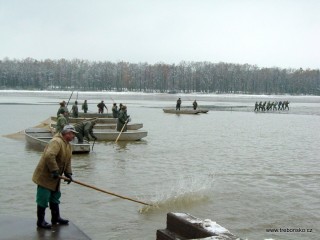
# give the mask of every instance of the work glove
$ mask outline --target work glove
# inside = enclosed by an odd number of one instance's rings
[[[71,179],[69,180],[63,180],[68,183],[66,184],[70,184],[71,183],[73,179],[72,178],[72,174],[70,173],[64,173],[65,177]]]
[[[57,179],[58,179],[60,175],[59,174],[58,170],[54,171],[52,171],[51,174],[52,178]]]

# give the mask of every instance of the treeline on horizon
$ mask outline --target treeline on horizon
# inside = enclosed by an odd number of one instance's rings
[[[0,89],[35,90],[67,90],[90,91],[119,91],[148,92],[158,92],[207,93],[230,93],[253,94],[291,94],[320,95],[320,74],[319,69],[302,69],[260,68],[255,65],[243,64],[200,62],[187,62],[183,61],[177,64],[158,63],[154,64],[142,63],[132,63],[121,61],[116,63],[107,61],[100,62],[77,59],[69,60],[64,59],[56,60],[38,60],[30,58],[19,60],[6,58],[0,61]]]

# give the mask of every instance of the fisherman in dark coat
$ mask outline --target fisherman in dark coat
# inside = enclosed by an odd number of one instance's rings
[[[105,104],[104,101],[102,101],[98,104],[97,105],[98,109],[98,113],[99,113],[103,114],[104,110],[105,107],[107,110],[108,113],[108,109]]]
[[[176,110],[179,110],[180,112],[181,102],[182,102],[180,97],[177,101],[176,106]]]
[[[77,118],[78,118],[78,103],[76,100],[74,104],[72,107],[72,117]]]
[[[113,103],[113,104],[112,110],[113,118],[117,118],[119,113],[118,108],[116,104],[117,103]]]
[[[196,101],[197,100],[194,100],[193,105],[193,109],[196,110],[198,105]]]
[[[82,110],[85,112],[83,113],[87,113],[88,109],[88,106],[87,101],[86,99],[82,105]]]
[[[67,119],[69,115],[69,111],[66,105],[66,103],[67,102],[63,101],[59,103],[60,105],[60,106],[57,112],[57,118],[61,112],[62,108],[67,114],[66,117]]]
[[[94,139],[95,140],[97,140],[97,137],[94,135],[93,130],[94,127],[96,123],[96,120],[92,120],[94,121],[90,121],[79,123],[79,124],[75,126],[76,132],[77,130],[76,136],[78,139],[78,143],[83,143],[83,139],[90,141],[90,137]]]
[[[67,114],[64,109],[61,109],[60,112],[59,116],[58,116],[56,125],[55,130],[56,128],[56,133],[60,133],[63,130],[64,126],[68,125],[68,121],[66,117]]]
[[[127,131],[127,124],[130,120],[130,116],[128,115],[127,114],[127,107],[124,105],[122,105],[122,107],[120,111],[119,112],[117,124],[117,131],[121,132],[120,131],[122,130],[123,132]]]
[[[59,207],[61,194],[60,189],[60,177],[63,173],[69,179],[68,184],[72,181],[72,173],[71,164],[72,148],[69,142],[73,141],[76,131],[72,125],[66,125],[61,132],[53,137],[46,147],[32,177],[33,182],[37,184],[37,193],[36,197],[37,207],[37,226],[41,228],[50,229],[52,225],[45,221],[45,211],[49,203],[52,217],[51,222],[53,224],[67,225],[69,221],[60,217],[60,212]]]

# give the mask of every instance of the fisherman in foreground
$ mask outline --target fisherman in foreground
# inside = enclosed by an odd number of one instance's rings
[[[37,192],[36,196],[37,208],[37,226],[41,228],[50,229],[53,224],[67,225],[69,221],[60,217],[59,207],[61,194],[60,189],[60,176],[63,174],[69,179],[68,184],[72,181],[72,175],[71,162],[72,150],[70,142],[74,139],[76,131],[72,125],[66,125],[60,133],[55,135],[46,147],[32,177],[33,182],[37,184]],[[48,206],[48,202],[50,207],[52,217],[51,221],[52,225],[45,221],[45,211]]]

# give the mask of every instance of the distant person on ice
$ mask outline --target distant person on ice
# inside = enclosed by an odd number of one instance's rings
[[[88,109],[88,106],[87,101],[86,99],[82,105],[82,110],[85,112],[83,113],[87,113]]]
[[[108,113],[108,109],[105,104],[104,101],[101,101],[98,105],[97,103],[98,111],[99,115],[100,113],[103,114],[104,110],[104,108],[106,108]]]
[[[180,97],[177,101],[176,106],[176,110],[180,110],[182,100],[181,102],[181,98]]]
[[[194,100],[193,105],[193,109],[196,110],[198,105],[196,101],[197,100]]]
[[[112,111],[113,117],[113,118],[117,118],[118,116],[118,112],[119,114],[118,108],[116,104],[117,103],[113,103]]]
[[[72,117],[77,118],[78,118],[78,103],[79,102],[75,101],[74,105],[73,105],[71,110],[72,112]]]

